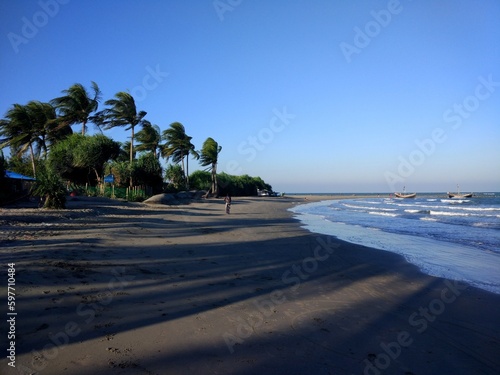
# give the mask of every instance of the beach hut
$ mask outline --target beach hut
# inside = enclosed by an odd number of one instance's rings
[[[16,194],[23,193],[27,193],[30,189],[33,182],[35,178],[23,175],[12,171],[6,170],[5,173],[6,190],[10,190],[10,193]]]

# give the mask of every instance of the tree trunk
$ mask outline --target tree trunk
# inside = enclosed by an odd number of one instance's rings
[[[33,147],[31,143],[29,145],[30,150],[31,160],[33,172],[34,178],[36,178],[36,169],[34,155]]]
[[[132,169],[133,157],[133,149],[134,131],[134,126],[132,126],[131,129],[131,133],[130,152],[130,164],[129,168],[130,174],[130,187],[133,187]]]
[[[133,150],[134,134],[134,126],[132,126],[131,129],[131,134],[130,151],[130,162],[132,165],[133,157]]]
[[[216,198],[218,195],[218,189],[217,178],[216,169],[216,165],[214,162],[212,165],[212,192]]]
[[[189,191],[189,177],[188,166],[189,152],[186,157],[186,190]]]
[[[101,183],[101,179],[99,175],[97,170],[95,169],[97,168],[93,168],[94,172],[96,176],[97,183],[99,184]]]

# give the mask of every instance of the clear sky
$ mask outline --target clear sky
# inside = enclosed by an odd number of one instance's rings
[[[0,111],[3,116],[13,103],[25,104],[31,100],[49,101],[76,82],[90,88],[90,81],[97,82],[103,93],[103,102],[119,91],[130,91],[136,98],[138,109],[147,111],[147,119],[165,129],[175,120],[182,123],[198,149],[207,137],[213,137],[222,147],[218,171],[260,176],[278,192],[391,192],[406,187],[407,191],[448,191],[460,184],[462,191],[500,191],[500,2],[496,0],[385,1],[285,0],[106,0],[96,1],[74,0],[0,1]],[[123,128],[104,132],[119,142],[130,136]],[[190,170],[199,169],[196,161],[190,161]]]

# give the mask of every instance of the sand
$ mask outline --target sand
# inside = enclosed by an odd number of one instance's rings
[[[2,352],[9,353],[7,330],[15,328],[15,368],[4,354],[0,360],[0,374],[93,374],[446,374],[498,374],[500,361],[500,296],[456,282],[425,275],[398,255],[340,241],[334,237],[314,234],[302,229],[287,208],[318,197],[234,198],[230,216],[225,214],[223,200],[209,200],[174,206],[155,206],[79,197],[68,203],[68,210],[50,211],[26,208],[0,208],[0,254],[2,266]],[[7,323],[7,266],[15,262],[15,324]]]

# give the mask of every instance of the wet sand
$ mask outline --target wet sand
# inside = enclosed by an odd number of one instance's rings
[[[286,208],[325,197],[234,198],[230,215],[225,214],[223,200],[207,200],[179,206],[152,206],[100,199],[80,198],[68,202],[68,210],[49,211],[32,208],[0,208],[0,257],[2,264],[4,320],[0,342],[5,354],[9,346],[7,335],[7,264],[15,263],[16,318],[15,323],[15,369],[4,356],[0,361],[1,374],[278,374],[497,374],[500,363],[500,296],[459,283],[425,275],[398,255],[340,241],[334,237],[314,234],[304,230]]]

